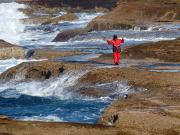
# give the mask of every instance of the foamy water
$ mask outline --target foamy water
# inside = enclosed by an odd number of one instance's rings
[[[128,86],[126,82],[115,82],[104,84],[98,84],[92,87],[107,89],[114,89],[111,94],[96,98],[91,97],[83,95],[73,92],[73,88],[76,84],[78,79],[83,76],[86,72],[79,71],[81,72],[71,72],[61,75],[57,78],[46,80],[42,82],[38,82],[36,81],[19,83],[15,82],[11,82],[0,84],[0,98],[1,96],[0,105],[0,113],[10,116],[14,118],[23,120],[27,121],[31,120],[32,121],[36,120],[41,121],[62,121],[73,122],[92,123],[96,123],[101,113],[107,105],[111,103],[116,98],[133,92],[137,90],[133,89],[132,87]],[[138,90],[141,91],[141,89]]]
[[[25,25],[22,24],[21,19],[26,18],[26,17],[23,13],[18,11],[19,8],[25,8],[25,5],[21,4],[18,4],[14,2],[12,3],[1,3],[0,6],[0,39],[3,39],[11,43],[15,43],[18,44],[20,40],[22,40],[21,32],[22,33],[23,33],[25,28]]]
[[[75,86],[79,78],[80,78],[87,72],[75,71],[60,75],[59,77],[46,80],[42,82],[37,81],[23,82],[20,83],[16,81],[7,82],[0,85],[0,113],[17,119],[26,120],[55,121],[80,122],[87,123],[96,123],[105,107],[118,97],[137,91],[144,91],[144,89],[134,89],[125,82],[118,82],[118,81],[105,84],[96,84],[93,86],[86,86],[89,87],[93,87],[101,90],[108,90],[109,88],[113,89],[111,94],[97,98],[86,96],[73,92]],[[70,22],[60,22],[56,25],[48,24],[50,25],[30,24],[23,24],[20,20],[28,17],[18,10],[20,8],[25,8],[26,6],[22,4],[18,4],[13,2],[14,3],[0,3],[0,38],[12,43],[18,44],[28,50],[32,48],[48,48],[58,50],[79,50],[85,52],[90,52],[91,54],[66,58],[60,60],[65,61],[71,60],[84,62],[91,58],[98,57],[99,53],[112,52],[111,47],[106,45],[106,39],[112,38],[112,34],[117,34],[120,36],[124,36],[126,41],[123,47],[127,45],[132,45],[147,42],[165,40],[170,40],[174,39],[180,35],[179,29],[179,25],[174,27],[173,25],[159,26],[153,26],[148,29],[143,31],[138,28],[131,30],[121,30],[103,31],[99,32],[95,31],[87,34],[75,37],[66,42],[52,42],[58,33],[64,30],[79,28],[83,28],[94,18],[103,14],[101,13],[75,13],[80,19]],[[0,60],[0,74],[6,70],[23,62],[34,61],[38,60],[29,60],[17,59],[11,58],[13,59]],[[102,67],[112,68],[113,66],[104,65]],[[56,17],[65,14],[63,13],[57,13]],[[37,16],[43,14],[39,13]]]
[[[72,97],[70,91],[69,93],[66,89],[71,86],[75,85],[76,81],[85,73],[81,72],[69,72],[57,78],[53,78],[49,80],[46,80],[42,82],[35,81],[18,83],[16,82],[8,82],[5,84],[1,84],[0,91],[4,93],[0,96],[2,96],[6,98],[17,98],[21,95],[25,95],[43,97],[56,97],[62,100],[69,99]]]
[[[10,58],[12,59],[0,60],[0,74],[10,68],[22,63],[25,62],[39,61],[43,61],[48,59],[38,59],[40,60],[34,59],[28,59],[30,60],[26,59],[22,59]]]

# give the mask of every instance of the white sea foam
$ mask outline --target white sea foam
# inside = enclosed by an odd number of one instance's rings
[[[39,121],[52,122],[60,122],[64,121],[64,120],[55,115],[51,115],[45,116],[39,115],[41,116],[35,116],[29,117],[27,116],[18,118],[24,121]]]
[[[1,3],[0,6],[0,39],[2,39],[7,41],[11,43],[19,43],[19,42],[21,39],[22,34],[24,31],[25,27],[20,20],[27,17],[21,12],[17,10],[20,8],[25,8],[25,5],[21,4],[18,4],[14,2],[10,3]]]
[[[173,38],[161,37],[143,37],[141,38],[125,38],[125,41],[138,41],[151,42],[156,42],[166,40],[173,40],[177,38]]]
[[[77,71],[75,72],[70,72],[63,75],[61,75],[57,78],[54,78],[40,82],[36,81],[19,83],[13,82],[15,83],[11,82],[5,84],[1,84],[0,91],[4,95],[0,95],[6,98],[13,97],[14,95],[17,99],[22,94],[26,95],[44,97],[57,97],[60,99],[67,99],[72,98],[72,93],[67,91],[67,87],[68,88],[75,85],[75,84],[80,77],[86,73]]]

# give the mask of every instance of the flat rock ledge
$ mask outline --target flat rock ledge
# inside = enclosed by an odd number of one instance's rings
[[[0,40],[0,59],[6,59],[14,57],[15,58],[23,58],[24,56],[24,52],[23,48],[20,47],[9,43],[3,40]]]

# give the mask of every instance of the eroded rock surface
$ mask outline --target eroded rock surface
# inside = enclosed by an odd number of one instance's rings
[[[63,57],[77,55],[84,54],[83,52],[71,51],[66,51],[60,52],[62,51],[47,50],[39,49],[35,49],[33,50],[29,50],[26,55],[26,58],[41,59],[47,59],[51,60],[49,59],[61,58]]]
[[[88,26],[87,26],[89,30],[103,30],[122,29],[129,29],[134,27],[137,26],[141,27],[141,29],[146,29],[146,25],[156,22],[164,22],[179,21],[180,19],[180,9],[179,11],[180,4],[178,0],[170,0],[168,1],[164,0],[158,1],[152,0],[148,1],[136,0],[129,0],[131,1],[125,0],[121,0],[114,9],[103,16],[96,17],[95,19],[90,22]]]
[[[21,80],[19,81],[26,80],[41,80],[48,79],[52,77],[56,77],[62,72],[64,72],[60,69],[63,69],[63,64],[59,62],[43,61],[39,62],[25,62],[18,65],[9,69],[0,75],[0,79],[5,81],[14,80]]]
[[[64,42],[78,35],[80,35],[84,34],[88,32],[88,30],[83,28],[79,28],[77,29],[70,30],[66,30],[62,32],[61,32],[57,35],[53,41],[54,42]]]
[[[88,1],[80,0],[57,0],[59,1],[55,0],[34,0],[34,1],[32,0],[32,3],[42,5],[53,7],[63,7],[67,6],[68,8],[68,6],[72,8],[76,8],[78,7],[84,9],[91,9],[97,7],[99,7],[111,9],[111,8],[116,6],[117,0],[86,0]],[[20,2],[25,2],[25,0],[17,0]]]
[[[9,43],[3,40],[0,40],[0,59],[6,59],[14,57],[15,58],[23,58],[24,56],[24,50],[20,47]]]
[[[49,79],[53,77],[57,77],[63,73],[64,73],[77,70],[84,70],[88,69],[88,65],[78,64],[65,64],[61,62],[54,61],[50,61],[46,60],[44,61],[26,62],[20,64],[16,66],[11,68],[4,72],[0,75],[0,80],[3,81],[8,81],[12,80],[19,81],[30,81],[35,80],[42,81],[46,79]]]
[[[151,58],[157,59],[168,62],[180,62],[180,40],[178,39],[171,41],[162,41],[154,43],[146,43],[142,45],[135,46],[127,48],[122,54],[124,58],[136,59],[140,59]]]

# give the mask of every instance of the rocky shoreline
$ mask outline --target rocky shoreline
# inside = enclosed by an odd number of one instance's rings
[[[27,82],[33,80],[42,81],[58,77],[65,73],[72,71],[86,71],[84,75],[78,79],[77,83],[72,90],[80,95],[98,98],[102,96],[110,95],[115,92],[114,86],[102,91],[103,87],[93,87],[97,85],[117,82],[124,82],[135,91],[119,98],[106,108],[104,112],[100,116],[98,124],[85,124],[65,122],[54,122],[24,121],[14,120],[5,116],[0,116],[0,135],[22,135],[26,134],[33,135],[53,135],[57,134],[90,135],[148,135],[152,134],[159,135],[180,135],[180,129],[180,72],[160,72],[152,71],[152,67],[141,68],[139,63],[135,61],[134,65],[120,65],[116,67],[112,66],[112,54],[104,55],[88,61],[96,63],[101,62],[111,66],[109,67],[97,66],[93,63],[67,62],[61,62],[56,59],[68,56],[81,55],[85,53],[74,51],[75,52],[66,51],[62,52],[49,50],[37,49],[28,51],[26,58],[31,59],[47,59],[43,61],[25,62],[9,69],[0,75],[0,80],[2,83],[14,81],[21,82]],[[60,32],[54,40],[56,42],[64,42],[75,36],[84,34],[94,30],[99,30],[128,29],[138,26],[145,30],[147,23],[179,22],[179,1],[175,0],[157,2],[156,0],[144,1],[137,0],[135,1],[129,1],[125,0],[118,2],[115,0],[107,1],[99,7],[107,9],[107,14],[103,16],[95,18],[86,28],[71,30]],[[173,40],[156,42],[154,43],[147,43],[125,48],[122,53],[122,58],[128,61],[133,60],[143,60],[147,63],[160,64],[157,69],[163,69],[174,70],[175,68],[171,66],[161,68],[161,64],[180,64],[180,38]],[[13,45],[1,40],[0,43],[0,59],[15,58],[25,58],[23,48]],[[38,20],[32,19],[43,25],[50,24],[56,24],[61,20],[66,20],[70,21],[78,18],[72,12],[55,19],[54,16]],[[37,1],[39,5],[43,7],[41,10],[50,11],[50,7],[54,7],[52,14],[60,10],[56,8],[55,1]],[[82,5],[73,5],[76,3],[70,3],[72,6],[71,11],[76,10],[89,10],[85,2],[79,3]],[[37,7],[36,5],[34,8],[22,11],[32,17]],[[31,4],[32,0],[16,0],[19,2],[27,2]],[[89,7],[93,9],[97,6],[100,0],[96,4]],[[68,5],[69,0],[59,4]],[[159,13],[152,13],[157,9]],[[82,6],[81,9],[77,9],[77,6]],[[106,4],[110,2],[110,7]],[[168,10],[173,9],[172,12]],[[134,11],[130,14],[128,13]]]
[[[24,58],[25,53],[24,52],[23,48],[19,47],[19,46],[8,43],[3,40],[0,40],[0,49],[1,47],[0,52],[0,59],[6,59],[14,57],[15,58]]]
[[[180,109],[178,104],[180,101],[179,89],[180,87],[180,76],[179,72],[175,73],[159,72],[153,72],[148,69],[140,69],[136,67],[126,67],[122,68],[115,67],[113,68],[100,68],[89,71],[84,76],[80,78],[76,87],[76,92],[94,97],[100,97],[105,94],[110,94],[111,90],[108,91],[108,93],[101,93],[101,90],[83,87],[78,87],[85,83],[86,86],[93,86],[98,83],[99,84],[108,83],[116,81],[126,81],[129,85],[135,89],[138,88],[144,88],[146,91],[138,91],[133,94],[130,94],[127,99],[121,98],[111,104],[105,111],[100,118],[99,123],[102,124],[100,127],[95,125],[73,124],[67,123],[55,123],[33,122],[24,122],[1,118],[0,121],[0,133],[5,133],[10,134],[17,135],[23,134],[23,132],[27,132],[30,134],[38,133],[45,134],[55,134],[56,132],[64,134],[69,133],[72,128],[73,134],[85,134],[83,133],[92,134],[120,134],[135,135],[142,134],[146,135],[151,133],[159,135],[164,135],[169,134],[175,135],[180,133],[179,129],[180,125],[180,118],[179,120]],[[63,68],[63,72],[78,69],[85,70],[91,65],[81,64],[65,64],[58,62],[45,61],[43,62],[23,63],[12,68],[5,72],[0,75],[1,79],[3,78],[10,79],[16,78],[17,72],[22,73],[22,69],[26,72],[25,79],[39,79],[41,80],[43,76],[45,79],[50,79],[40,73],[50,71],[53,77],[61,74],[59,69]],[[125,56],[134,50],[139,47],[138,51],[143,50],[143,45],[142,45],[126,49]],[[174,42],[179,46],[178,39],[168,42],[169,47],[174,46]],[[161,52],[158,45],[148,44],[146,46],[152,49],[157,47],[157,50]],[[163,45],[161,41],[154,44],[156,44]],[[170,51],[170,52],[178,49],[174,47]],[[43,131],[48,128],[48,133]],[[41,68],[41,66],[47,67],[45,69]],[[156,58],[162,59],[158,55]],[[179,62],[178,58],[175,62]],[[27,130],[31,127],[31,131]],[[54,129],[55,124],[57,128]],[[141,54],[144,56],[149,57],[148,56]],[[107,127],[108,124],[111,127]],[[162,41],[166,43],[167,41]],[[173,53],[169,53],[170,55]],[[77,88],[81,88],[78,90]],[[11,124],[11,128],[9,127]],[[37,125],[39,126],[32,126]],[[110,133],[108,132],[113,131]]]

